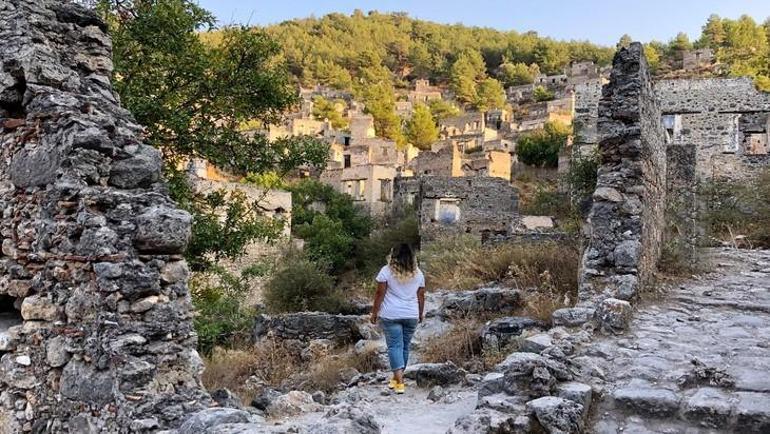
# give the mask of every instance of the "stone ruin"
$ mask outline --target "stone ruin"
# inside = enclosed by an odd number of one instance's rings
[[[599,105],[598,133],[600,137],[599,150],[601,157],[596,190],[593,195],[593,203],[588,219],[588,242],[584,252],[581,269],[579,294],[582,301],[610,297],[622,300],[633,299],[641,286],[647,283],[656,267],[660,254],[666,193],[666,152],[665,131],[662,126],[660,112],[641,44],[632,44],[629,48],[620,50],[615,57],[609,84],[604,87]]]
[[[0,433],[37,432],[145,432],[175,426],[190,413],[206,406],[209,399],[198,380],[203,365],[196,351],[191,302],[187,284],[188,270],[182,254],[190,237],[191,216],[174,206],[161,179],[160,152],[142,143],[142,129],[120,105],[111,85],[111,44],[104,25],[93,12],[75,4],[50,0],[0,0],[0,241],[0,316]]]

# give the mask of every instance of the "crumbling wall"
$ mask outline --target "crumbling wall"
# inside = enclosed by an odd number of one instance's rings
[[[398,179],[395,185],[394,199],[397,203],[396,209],[405,209],[404,201],[410,201],[418,213],[421,242],[424,245],[442,237],[464,234],[469,234],[482,239],[496,235],[506,235],[510,233],[512,225],[518,217],[518,192],[506,180],[489,177],[454,177],[422,176],[411,179]]]
[[[633,299],[655,270],[660,253],[666,192],[666,152],[665,133],[648,68],[641,44],[635,43],[628,48],[620,50],[615,56],[610,81],[603,89],[598,112],[599,150],[601,158],[597,184],[587,225],[587,245],[582,258],[579,294],[581,301],[595,301],[610,297],[625,300]]]
[[[0,333],[0,433],[35,432],[103,433],[152,431],[174,425],[208,401],[198,378],[203,365],[197,353],[187,281],[188,270],[182,255],[190,236],[191,215],[176,208],[161,180],[160,152],[142,143],[142,129],[119,104],[111,85],[111,43],[104,24],[91,12],[73,3],[50,0],[0,0],[0,242],[0,296],[14,299],[20,323]]]
[[[757,177],[760,171],[770,166],[770,157],[765,146],[753,146],[754,142],[767,143],[770,138],[768,123],[770,116],[770,93],[761,92],[756,89],[751,79],[746,77],[679,80],[663,80],[656,83],[656,91],[664,117],[669,125],[669,135],[672,145],[697,146],[696,173],[700,180],[716,179],[749,180]]]

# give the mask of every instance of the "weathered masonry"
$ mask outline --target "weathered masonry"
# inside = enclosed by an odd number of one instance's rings
[[[615,56],[610,81],[603,89],[598,111],[598,148],[601,158],[597,184],[588,221],[588,239],[581,266],[579,295],[582,302],[597,302],[608,298],[623,301],[633,299],[641,287],[650,279],[659,258],[664,224],[663,218],[666,199],[666,133],[661,123],[660,111],[641,44],[635,43],[628,48],[620,50]],[[620,307],[624,303],[613,303]]]
[[[750,78],[716,78],[718,79],[665,80],[656,83],[656,93],[659,99],[663,119],[671,146],[695,146],[696,173],[700,179],[752,179],[763,167],[770,167],[770,94],[757,91]]]
[[[394,194],[396,210],[412,207],[417,211],[421,239],[422,243],[429,243],[440,237],[464,234],[470,234],[482,240],[494,235],[508,235],[518,215],[518,191],[503,179],[487,177],[455,177],[421,176],[412,178],[396,178]]]
[[[111,42],[105,33],[106,26],[93,13],[73,3],[48,0],[0,0],[0,243],[0,316],[0,433],[42,432],[99,433],[150,432],[176,425],[189,413],[199,409],[209,400],[198,379],[203,366],[197,353],[187,282],[188,270],[182,254],[190,236],[191,218],[169,199],[162,181],[160,152],[142,143],[142,129],[119,104],[111,85]]]

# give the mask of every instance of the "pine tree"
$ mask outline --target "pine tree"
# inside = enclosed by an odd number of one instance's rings
[[[407,123],[406,132],[406,137],[411,144],[422,150],[430,149],[431,144],[435,142],[438,138],[439,132],[430,110],[427,106],[420,104],[415,107],[414,112],[411,118]]]

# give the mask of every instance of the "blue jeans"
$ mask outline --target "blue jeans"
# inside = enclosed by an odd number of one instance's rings
[[[389,362],[391,370],[395,371],[405,368],[408,360],[410,343],[416,329],[418,321],[416,318],[400,319],[390,319],[380,318],[380,324],[385,336],[388,352]]]

